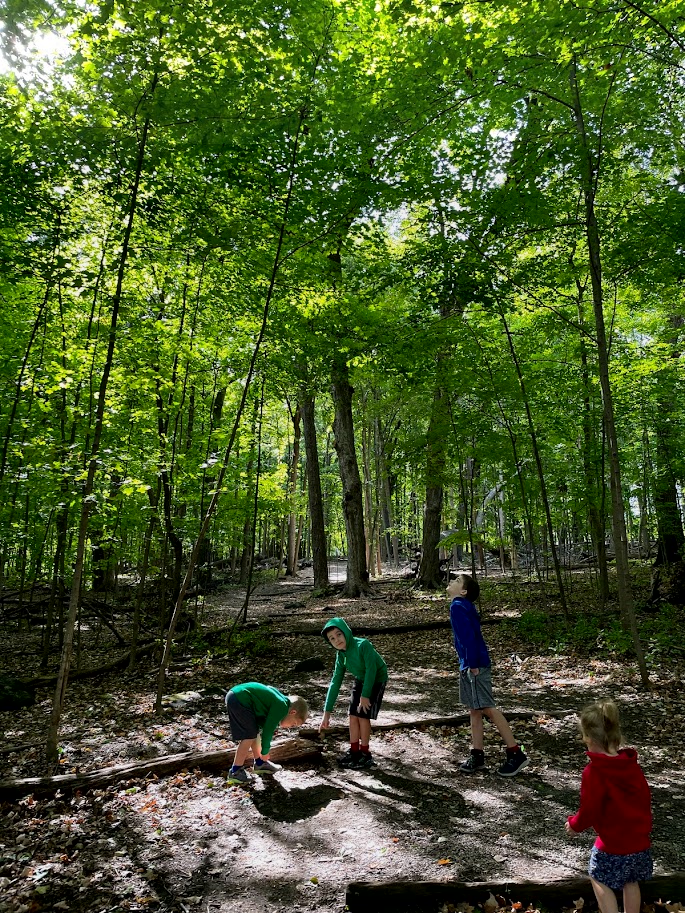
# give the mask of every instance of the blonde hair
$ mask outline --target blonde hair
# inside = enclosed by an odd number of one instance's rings
[[[290,709],[295,711],[298,719],[303,723],[307,720],[309,713],[309,709],[307,701],[298,695],[289,695],[290,705]]]
[[[580,730],[583,738],[600,746],[606,752],[615,751],[623,744],[623,738],[620,725],[619,710],[612,699],[603,699],[586,706],[581,712],[579,722]]]

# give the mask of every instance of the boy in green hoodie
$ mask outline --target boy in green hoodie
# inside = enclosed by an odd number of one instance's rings
[[[274,687],[255,682],[249,682],[233,686],[226,696],[225,700],[233,739],[237,745],[234,761],[227,781],[238,784],[250,782],[250,778],[244,768],[244,764],[250,752],[253,756],[255,773],[271,775],[282,768],[269,759],[272,738],[277,728],[290,728],[303,725],[308,715],[308,706],[305,700],[298,696],[286,696]]]
[[[370,752],[371,720],[377,718],[388,676],[386,663],[368,639],[354,636],[343,618],[335,617],[328,621],[322,631],[322,636],[337,650],[334,670],[326,697],[323,718],[318,731],[329,728],[331,713],[335,705],[345,673],[349,671],[354,677],[349,707],[350,750],[339,761],[341,767],[359,769],[371,767],[375,763]]]

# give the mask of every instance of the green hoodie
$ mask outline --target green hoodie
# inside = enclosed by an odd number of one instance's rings
[[[258,727],[261,732],[261,750],[263,755],[268,755],[274,733],[279,725],[288,715],[290,708],[290,699],[274,687],[255,682],[250,682],[233,686],[231,690],[239,702],[254,712]]]
[[[324,712],[331,712],[336,702],[346,670],[363,682],[361,697],[370,698],[375,684],[387,682],[388,678],[387,665],[368,639],[353,636],[352,631],[343,618],[336,617],[328,620],[321,633],[329,644],[326,631],[331,628],[337,628],[344,634],[346,642],[346,650],[336,650],[335,666],[325,701]]]

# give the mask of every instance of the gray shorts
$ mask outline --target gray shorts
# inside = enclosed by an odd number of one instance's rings
[[[461,703],[472,709],[484,709],[496,706],[493,697],[492,690],[491,667],[482,667],[477,675],[472,675],[469,669],[460,669],[460,679],[459,698]]]
[[[233,741],[237,743],[244,740],[256,738],[259,733],[258,723],[255,715],[252,709],[242,704],[235,695],[233,691],[229,691],[226,696],[225,701],[228,712],[231,731]]]

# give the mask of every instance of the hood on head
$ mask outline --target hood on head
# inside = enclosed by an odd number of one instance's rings
[[[353,635],[351,629],[342,617],[334,617],[325,624],[321,632],[326,642],[330,644],[327,637],[327,630],[331,628],[337,628],[342,631],[345,637],[346,646],[348,646]]]

